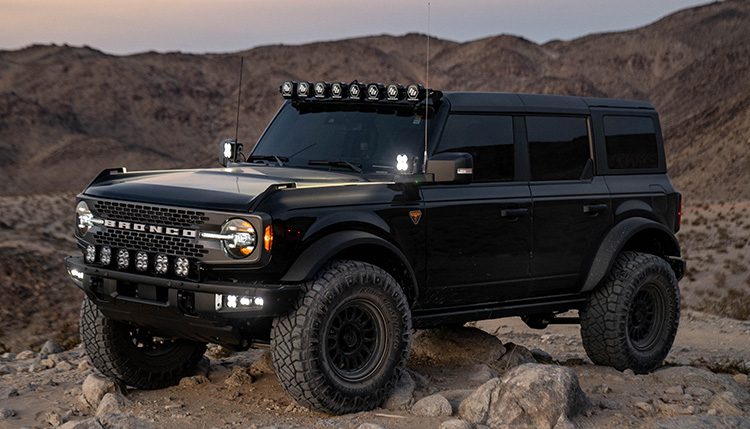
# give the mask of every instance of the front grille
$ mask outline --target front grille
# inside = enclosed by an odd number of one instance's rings
[[[157,207],[139,204],[131,203],[108,201],[94,201],[94,209],[102,218],[141,223],[166,225],[175,227],[186,228],[193,228],[204,224],[208,219],[204,212],[183,209],[164,207]]]
[[[153,234],[144,232],[112,229],[107,229],[109,230],[96,232],[95,237],[98,244],[103,245],[107,245],[114,248],[124,248],[130,250],[139,250],[149,252],[163,253],[168,255],[200,258],[209,252],[202,245],[195,243],[190,238]]]

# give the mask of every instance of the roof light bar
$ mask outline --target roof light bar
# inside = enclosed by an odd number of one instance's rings
[[[358,101],[362,100],[374,102],[382,101],[391,102],[408,102],[412,103],[419,102],[428,97],[427,92],[423,86],[418,84],[411,84],[405,87],[396,83],[392,83],[385,86],[379,83],[362,84],[355,80],[348,84],[341,82],[327,83],[329,82],[286,81],[282,83],[279,89],[281,94],[285,99],[308,100],[349,100]],[[429,98],[442,96],[440,91],[430,91]]]

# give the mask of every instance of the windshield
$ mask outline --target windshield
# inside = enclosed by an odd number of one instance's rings
[[[323,105],[309,106],[304,104],[295,106],[288,102],[281,110],[256,146],[249,160],[263,160],[272,164],[274,159],[281,161],[285,166],[349,170],[364,174],[380,174],[413,173],[421,169],[421,161],[424,150],[424,123],[422,117],[415,114],[413,108],[400,107]]]

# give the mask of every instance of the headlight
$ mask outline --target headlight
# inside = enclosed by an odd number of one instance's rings
[[[81,235],[85,235],[94,225],[94,216],[85,202],[81,200],[76,207],[77,225],[78,230]]]
[[[255,248],[257,240],[256,231],[250,222],[242,219],[231,219],[224,224],[220,233],[226,237],[223,241],[223,245],[227,254],[235,258],[244,258],[250,255]]]

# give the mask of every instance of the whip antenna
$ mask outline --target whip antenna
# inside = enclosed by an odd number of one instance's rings
[[[240,109],[241,101],[242,81],[244,61],[244,57],[241,56],[241,60],[239,74],[239,83],[237,103],[236,119],[235,134],[235,143],[238,143],[238,133],[239,127]]]
[[[426,168],[428,153],[428,126],[429,104],[429,98],[430,94],[429,85],[429,76],[430,54],[430,0],[427,3],[427,39],[426,62],[425,87],[425,97],[424,140],[423,170],[423,172],[426,172]]]

